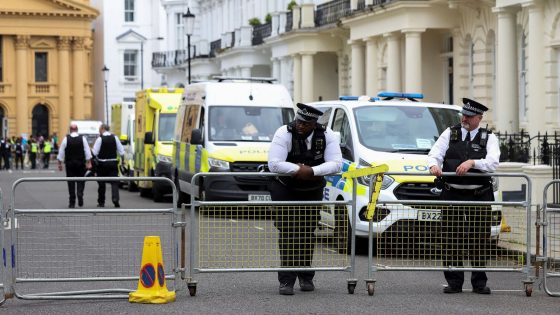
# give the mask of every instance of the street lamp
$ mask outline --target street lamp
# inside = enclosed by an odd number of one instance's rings
[[[103,68],[101,71],[103,72],[104,76],[105,97],[105,111],[106,116],[105,121],[108,126],[109,123],[109,113],[108,96],[108,92],[107,85],[109,77],[109,68],[105,67],[107,66],[105,64]]]
[[[183,15],[184,22],[185,26],[185,30],[187,38],[188,60],[188,84],[192,83],[191,82],[191,48],[190,39],[193,34],[194,30],[194,25],[195,15],[190,12],[190,8],[188,8],[187,13]]]

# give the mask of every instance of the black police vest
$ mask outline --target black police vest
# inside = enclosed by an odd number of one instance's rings
[[[317,126],[313,133],[311,141],[311,149],[308,150],[305,140],[298,136],[295,130],[295,123],[293,122],[287,125],[288,132],[292,134],[292,141],[291,150],[288,154],[286,161],[297,164],[301,163],[311,167],[319,165],[325,162],[324,158],[324,154],[326,146],[325,131],[322,127]],[[322,177],[318,177],[317,180],[297,180],[292,177],[283,176],[280,181],[292,189],[302,191],[309,191],[323,188],[326,183],[325,179]]]
[[[15,146],[15,152],[18,156],[19,155],[23,154],[23,147],[21,143],[17,143]]]
[[[117,155],[117,152],[116,141],[115,137],[112,133],[111,135],[105,136],[101,136],[101,147],[98,156],[99,159],[116,159]]]
[[[82,136],[72,137],[69,134],[66,138],[67,141],[65,151],[65,163],[72,161],[81,163],[85,161],[85,154],[84,149],[83,140]]]
[[[480,128],[476,136],[468,142],[462,140],[461,125],[456,125],[451,128],[449,147],[444,157],[443,164],[443,172],[456,172],[456,168],[465,161],[471,159],[475,160],[485,158],[487,153],[486,147],[488,136],[491,132],[484,128]],[[445,176],[444,181],[448,183],[467,185],[487,185],[491,184],[491,177],[474,177],[452,176]],[[481,171],[473,168],[471,168],[468,173],[482,173]]]

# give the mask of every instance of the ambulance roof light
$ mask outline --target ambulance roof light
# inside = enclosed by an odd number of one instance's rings
[[[423,94],[421,93],[412,93],[392,92],[383,91],[378,93],[378,97],[382,97],[387,99],[400,98],[405,98],[410,100],[423,99]]]

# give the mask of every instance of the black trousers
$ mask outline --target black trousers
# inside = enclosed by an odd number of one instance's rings
[[[491,242],[491,206],[467,206],[455,205],[442,210],[442,235],[444,246],[444,254],[443,263],[444,267],[452,266],[455,267],[464,267],[463,260],[469,260],[472,268],[485,267]],[[443,189],[441,197],[442,200],[464,201],[494,201],[492,186],[476,190],[467,190],[448,188]],[[464,272],[460,271],[444,271],[444,275],[449,285],[455,288],[461,288],[464,282]],[[471,275],[471,283],[473,288],[478,288],[485,287],[487,282],[487,277],[485,271],[473,271]]]
[[[31,163],[31,169],[36,169],[36,163],[37,153],[35,152],[30,152],[30,156],[29,156]]]
[[[118,181],[98,181],[98,204],[104,205],[105,199],[106,183],[111,183],[111,189],[112,199],[113,203],[119,202],[119,185]],[[97,168],[97,177],[118,177],[118,165],[116,161],[114,162],[99,162]]]
[[[76,199],[76,195],[79,201],[83,202],[83,199],[85,183],[84,181],[68,181],[69,201],[69,205],[75,205]],[[86,171],[85,162],[77,162],[67,161],[65,165],[67,177],[84,177]]]
[[[21,165],[21,169],[24,169],[23,158],[23,154],[19,153],[21,154],[16,153],[15,156],[15,168],[18,169],[18,165]]]
[[[279,247],[281,263],[281,267],[311,267],[312,263],[315,244],[315,230],[318,224],[320,214],[318,207],[311,209],[293,209],[293,207],[284,207],[276,209],[275,220],[275,225],[279,232]],[[318,189],[311,191],[297,191],[289,188],[274,179],[269,185],[269,189],[272,201],[318,201],[322,200],[323,188]],[[279,282],[293,286],[298,276],[302,280],[312,280],[315,274],[315,271],[300,271],[296,272],[288,271],[279,271],[278,276]]]
[[[4,165],[4,169],[10,169],[10,158],[11,152],[8,151],[3,153]]]
[[[49,166],[50,157],[50,153],[43,153],[43,168],[48,168]]]

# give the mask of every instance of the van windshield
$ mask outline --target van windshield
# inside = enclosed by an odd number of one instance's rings
[[[176,115],[175,113],[171,114],[160,114],[159,116],[158,135],[158,140],[163,142],[168,141],[173,141]]]
[[[439,136],[446,128],[459,123],[461,115],[459,111],[451,108],[437,108],[402,106],[374,106],[368,107],[355,108],[354,113],[360,142],[367,147],[374,150],[388,152],[401,152],[423,154],[427,154]]]
[[[212,141],[243,141],[268,142],[272,141],[274,134],[277,129],[293,120],[294,116],[294,110],[290,108],[267,107],[247,106],[214,106],[209,108],[209,139]]]

